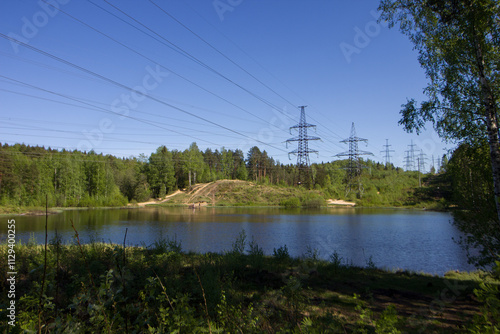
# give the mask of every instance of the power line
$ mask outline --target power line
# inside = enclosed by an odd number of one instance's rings
[[[189,59],[210,70],[258,99],[292,120],[291,116],[281,111],[280,108],[250,91],[223,75],[219,72],[170,41],[163,36],[139,21],[108,1],[103,0],[109,5],[156,35],[171,45],[165,45],[170,48],[175,47],[173,50],[185,56]],[[150,0],[154,5],[186,29],[229,61],[236,66],[260,83],[265,87],[289,104],[293,106],[295,105],[293,103],[281,95],[269,86],[227,56],[214,46],[181,22],[172,15],[152,1]],[[150,35],[141,30],[120,18],[119,19],[151,37]],[[340,138],[340,136],[327,127],[325,129]],[[116,17],[115,15],[96,5],[103,10]],[[314,120],[311,116],[310,118]],[[159,40],[155,38],[155,40]]]
[[[49,90],[20,81],[15,79],[0,75],[0,77],[22,84],[31,88],[35,89],[54,95],[78,102],[91,107],[95,110],[127,118],[149,125],[165,130],[169,131],[198,140],[212,144],[218,145],[214,143],[197,137],[191,136],[181,132],[172,129],[166,128],[162,126],[157,123],[148,121],[146,120],[116,112],[99,107],[87,102],[79,100],[75,98]],[[3,34],[0,33],[1,38]]]
[[[348,157],[348,164],[346,168],[346,175],[345,180],[346,186],[345,190],[346,196],[352,191],[356,191],[357,195],[361,197],[364,191],[361,181],[361,175],[363,166],[361,160],[361,155],[374,155],[370,152],[366,151],[360,151],[358,145],[359,142],[363,142],[367,143],[369,141],[363,138],[357,137],[354,122],[352,124],[350,137],[346,139],[341,141],[341,142],[349,145],[349,151],[337,154],[336,157]]]
[[[72,15],[61,9],[57,8],[60,11],[75,21],[81,24],[107,38],[119,45],[147,60],[164,69],[189,83],[210,94],[233,106],[250,115],[266,123],[269,123],[264,119],[245,109],[237,105],[214,92],[202,86],[182,75],[178,73],[171,68],[164,65],[156,61],[133,48],[126,45],[107,34],[96,28],[86,23]],[[91,1],[88,1],[97,7],[102,10],[123,22],[129,25],[150,37],[168,47],[172,49],[171,45],[168,45],[147,33],[139,29],[135,26],[124,20]],[[44,0],[42,1],[55,8],[52,4]],[[179,52],[178,50],[173,49],[174,51]]]
[[[300,95],[293,90],[287,85],[273,74],[273,73],[268,70],[254,58],[243,49],[236,43],[226,35],[222,32],[202,15],[186,2],[185,4],[206,22],[216,31],[226,39],[255,63],[262,69],[276,80],[282,85],[286,88],[297,97],[303,101],[305,101]],[[319,125],[339,139],[343,139],[340,135],[334,132],[330,128],[326,126],[321,122],[317,121],[312,115],[307,116],[314,121],[316,121]],[[286,99],[282,97],[282,99],[289,103],[292,106],[296,105]],[[327,140],[334,145],[341,147],[340,145],[333,141]],[[317,110],[319,114],[328,119],[323,113]],[[278,96],[282,96],[278,94]]]
[[[415,165],[415,147],[418,145],[414,144],[413,145],[413,140],[411,140],[411,144],[407,146],[410,148],[407,152],[407,157],[405,161],[406,165],[406,170],[409,171],[414,171],[419,167]]]
[[[45,56],[60,62],[96,77],[119,87],[135,93],[139,96],[143,96],[163,105],[204,121],[208,123],[219,127],[244,137],[255,141],[267,146],[272,147],[280,151],[284,151],[283,149],[273,146],[254,138],[245,135],[237,131],[195,114],[154,97],[148,94],[127,86],[116,81],[68,61],[42,50],[13,38],[2,33],[0,33],[0,37],[1,37]]]
[[[104,104],[96,101],[88,100],[74,96],[66,95],[61,94],[60,96],[68,97],[80,102],[84,101],[92,103],[95,107],[92,108],[71,103],[64,102],[53,99],[37,96],[30,94],[18,92],[0,88],[0,90],[9,93],[19,95],[50,102],[74,107],[103,112],[103,108],[95,106],[95,104]],[[134,112],[149,115],[160,118],[193,124],[206,125],[202,123],[198,123],[194,122],[152,113],[141,111],[135,109]],[[214,133],[211,132],[184,127],[177,125],[174,127],[178,128],[196,131],[210,133]],[[123,117],[123,114],[117,113],[113,113],[122,117]],[[139,118],[131,118],[137,120],[146,120]],[[35,89],[34,86],[29,88]],[[28,119],[29,122],[33,119]],[[10,78],[9,78],[11,80],[15,80]]]
[[[425,161],[428,160],[425,153],[421,149],[418,159],[418,171],[425,174],[425,173],[426,167],[425,169],[426,164]]]
[[[388,139],[386,139],[386,145],[384,145],[385,149],[386,150],[381,151],[381,153],[385,153],[385,164],[386,168],[389,168],[390,166],[390,161],[391,157],[390,153],[396,151],[388,149],[393,145],[389,145],[388,143]]]
[[[205,63],[204,63],[151,29],[117,7],[106,1],[106,3],[155,34],[171,45],[166,44],[157,38],[133,25],[91,1],[88,1],[102,10],[143,33],[177,52],[178,52],[201,65],[219,73],[211,67]],[[214,93],[200,86],[186,78],[173,71],[169,68],[159,64],[150,58],[118,41],[108,35],[65,12],[60,10],[68,16],[91,29],[119,44],[131,51],[153,62],[185,80],[235,106],[252,115],[253,116],[265,121],[261,118],[234,104]],[[223,56],[267,88],[290,104],[292,103],[256,77],[221,52],[214,46],[202,38],[170,14],[162,9],[165,13],[170,16],[180,24],[196,36],[204,41],[208,45],[219,52]],[[290,116],[282,112],[279,108],[272,104],[268,104],[274,109],[291,119]],[[250,93],[255,97],[260,98],[243,87],[233,82],[235,84],[244,90]],[[328,128],[325,128],[329,131],[338,136]],[[156,6],[161,9],[158,5],[153,2],[152,3]],[[283,130],[283,129],[271,124],[273,126]],[[48,1],[47,5],[51,5]]]
[[[404,167],[406,171],[410,171],[413,170],[413,164],[411,159],[410,152],[411,151],[407,150],[405,151],[406,155],[404,159]]]
[[[239,88],[260,101],[281,113],[282,113],[279,107],[270,102],[264,98],[244,87],[228,77],[223,74],[222,73],[185,50],[169,40],[159,33],[149,27],[121,9],[117,6],[111,3],[107,0],[102,0],[112,7],[135,22],[154,34],[166,42],[171,45],[171,49],[175,51],[196,63],[203,67]],[[287,117],[291,117],[284,113],[283,113]],[[144,33],[142,30],[138,29],[140,31]],[[138,28],[132,25],[136,29]]]
[[[148,0],[150,2],[164,13],[175,21],[207,45],[234,65],[265,87],[272,92],[291,105],[294,104],[281,95],[272,88],[259,79],[229,57],[198,34],[184,24],[170,13],[154,2],[153,0]]]
[[[297,125],[290,127],[290,134],[292,130],[298,130],[298,136],[293,138],[288,139],[286,142],[288,147],[288,143],[296,141],[298,142],[298,148],[295,150],[288,153],[293,154],[297,156],[298,179],[297,184],[304,184],[307,186],[309,186],[311,182],[310,177],[311,177],[309,167],[310,169],[309,153],[318,153],[318,151],[309,149],[308,142],[312,140],[320,140],[320,137],[314,137],[307,135],[307,128],[316,128],[316,125],[309,124],[306,122],[305,109],[306,106],[301,106],[300,117],[300,121]]]

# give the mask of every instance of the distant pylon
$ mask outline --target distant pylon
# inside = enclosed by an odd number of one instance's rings
[[[309,149],[308,145],[308,141],[313,140],[320,140],[320,138],[318,137],[307,136],[307,128],[316,128],[316,125],[309,124],[306,122],[305,109],[306,106],[300,106],[301,110],[300,115],[300,121],[297,125],[290,127],[290,133],[292,133],[292,130],[298,130],[298,136],[291,138],[286,141],[287,149],[290,142],[297,141],[298,143],[298,147],[296,150],[289,152],[289,159],[291,154],[297,155],[297,161],[298,175],[297,184],[303,184],[309,186],[311,181],[310,177],[311,177],[309,168],[310,166],[309,153],[318,153],[318,151]]]
[[[340,153],[335,156],[340,157],[348,156],[348,164],[346,168],[346,176],[345,180],[346,186],[346,196],[354,189],[356,190],[358,195],[361,197],[364,190],[360,178],[363,166],[362,165],[360,155],[374,155],[370,152],[364,151],[360,151],[358,147],[358,142],[363,142],[367,143],[367,139],[357,137],[355,128],[354,123],[352,123],[351,134],[349,138],[340,142],[349,144],[349,151]]]
[[[421,151],[418,158],[418,171],[424,174],[425,174],[425,164],[426,166],[425,160],[429,160],[428,159],[422,149]]]
[[[410,171],[413,170],[413,163],[411,159],[410,152],[408,149],[406,152],[405,150],[406,155],[405,160],[404,158],[405,163],[404,167],[406,171]]]
[[[413,171],[417,170],[418,166],[417,167],[416,169],[415,164],[415,151],[414,147],[418,146],[415,144],[413,144],[413,140],[411,140],[411,144],[407,146],[411,147],[410,148],[409,153],[409,159],[408,166],[407,170],[411,170]]]
[[[393,145],[390,145],[388,143],[388,139],[386,139],[386,145],[382,145],[385,147],[385,150],[380,152],[386,153],[385,154],[385,164],[386,168],[389,168],[390,164],[390,160],[391,156],[390,153],[396,151],[388,149]]]

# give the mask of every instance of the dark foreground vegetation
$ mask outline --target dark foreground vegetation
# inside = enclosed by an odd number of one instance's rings
[[[16,302],[17,316],[14,327],[7,324],[7,287],[5,274],[9,271],[5,260],[0,263],[0,277],[2,281],[0,296],[1,333],[39,332],[46,333],[348,333],[421,333],[425,332],[450,333],[462,332],[493,333],[499,330],[499,303],[498,276],[479,272],[470,274],[450,272],[443,277],[436,277],[404,271],[385,271],[377,269],[369,259],[365,268],[354,267],[337,253],[332,254],[329,261],[320,260],[316,251],[311,249],[299,259],[290,257],[286,245],[275,249],[272,256],[264,256],[262,251],[254,241],[248,242],[243,231],[226,253],[195,254],[182,252],[181,243],[174,239],[162,239],[149,246],[133,247],[99,243],[79,245],[76,238],[73,244],[63,245],[55,238],[46,246],[32,243],[15,245],[17,273]],[[6,259],[9,248],[5,244],[0,246],[0,258]]]

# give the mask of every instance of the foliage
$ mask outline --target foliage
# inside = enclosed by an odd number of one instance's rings
[[[243,229],[239,234],[237,238],[233,243],[231,252],[235,254],[242,255],[243,255],[245,251],[246,241],[247,236],[245,230]]]
[[[404,107],[400,123],[408,130],[418,131],[424,127],[426,121],[432,122],[443,137],[449,139],[485,139],[487,119],[485,101],[489,97],[485,92],[484,84],[488,84],[492,94],[498,94],[499,81],[497,64],[499,60],[498,44],[499,30],[498,23],[499,11],[498,4],[491,0],[455,1],[430,1],[382,0],[380,8],[383,12],[382,19],[387,19],[392,27],[399,22],[401,31],[408,36],[419,53],[419,61],[431,82],[424,91],[430,99],[417,108],[414,100],[409,101]]]
[[[500,253],[500,223],[497,217],[491,172],[491,165],[489,161],[489,150],[487,144],[483,142],[475,145],[463,143],[453,153],[447,167],[447,173],[452,181],[453,202],[462,210],[453,211],[454,225],[466,235],[461,239],[461,244],[468,250],[469,260],[477,265],[486,266],[494,263],[496,255]]]
[[[151,154],[147,168],[147,179],[152,191],[153,197],[164,197],[168,192],[172,191],[175,185],[175,175],[171,152],[164,146],[157,148],[156,153]]]
[[[153,244],[153,249],[160,254],[163,253],[168,253],[172,252],[176,253],[180,253],[182,252],[182,248],[181,241],[177,241],[177,237],[175,235],[173,239],[172,239],[168,236],[164,239],[161,235]]]
[[[279,262],[289,261],[291,258],[289,254],[288,247],[285,245],[278,248],[279,249],[273,248],[273,255],[275,259]]]
[[[480,288],[474,290],[474,294],[483,304],[481,308],[481,313],[474,316],[474,320],[469,329],[471,333],[500,333],[500,292],[499,285],[485,282],[484,281],[480,283]],[[491,277],[497,281],[500,281],[500,261],[497,260]]]
[[[333,270],[333,273],[336,274],[342,269],[347,266],[347,263],[344,263],[347,261],[344,261],[343,257],[341,257],[337,251],[334,251],[330,256],[330,260],[331,266]]]
[[[212,182],[220,179],[245,180],[256,181],[245,184],[236,182],[219,185],[216,193],[218,205],[271,205],[275,206],[317,208],[325,206],[325,198],[344,198],[345,188],[343,182],[345,174],[345,160],[311,165],[315,181],[312,189],[294,187],[297,176],[296,166],[282,164],[269,157],[266,152],[254,147],[248,152],[246,160],[242,150],[217,150],[206,149],[203,153],[194,142],[188,150],[180,151],[161,146],[148,157],[142,155],[138,158],[122,159],[93,152],[61,151],[23,145],[0,145],[0,204],[3,211],[14,212],[22,211],[22,207],[43,207],[47,197],[49,206],[74,206],[85,207],[118,206],[145,201],[151,197],[158,198],[189,185],[189,173],[193,182]],[[413,196],[418,183],[418,175],[414,172],[407,172],[367,160],[365,164],[367,172],[363,174],[362,180],[365,190],[362,200],[355,200],[365,206],[397,206],[414,205],[419,201]]]
[[[286,246],[275,249],[274,256],[265,256],[253,239],[245,255],[246,235],[242,231],[233,244],[233,250],[222,254],[213,253],[201,254],[181,253],[179,241],[171,237],[162,237],[150,247],[123,247],[118,245],[95,243],[80,246],[76,243],[64,245],[55,237],[48,246],[45,292],[40,298],[43,270],[44,247],[31,242],[27,244],[16,244],[17,281],[16,290],[17,309],[16,328],[21,332],[38,332],[38,306],[41,301],[43,307],[41,311],[42,331],[58,333],[118,333],[145,333],[184,332],[191,333],[284,333],[335,333],[358,332],[395,333],[410,328],[407,315],[421,310],[421,300],[431,300],[449,286],[445,279],[427,276],[414,276],[410,279],[399,274],[370,271],[345,264],[340,256],[334,256],[334,264],[321,260],[318,253],[310,247],[304,259],[291,259]],[[491,290],[484,290],[484,307],[481,314],[476,304],[468,300],[467,313],[476,310],[477,316],[472,328],[481,331],[494,322],[498,314]],[[398,315],[392,306],[380,308],[376,298],[364,298],[369,288],[373,291],[393,291],[401,305],[416,305]],[[436,332],[446,332],[446,322],[457,317],[456,311],[452,310],[442,319],[443,329],[429,320],[427,325]],[[4,319],[8,285],[0,285],[0,316]],[[461,298],[466,298],[474,288],[482,291],[481,284],[462,281],[468,288]],[[0,279],[8,272],[6,261],[0,261]],[[4,243],[0,248],[0,257],[6,258],[9,247]],[[400,300],[409,291],[413,291],[414,297],[423,294],[421,298]],[[8,330],[6,322],[1,322],[0,333]],[[486,286],[497,287],[492,280]],[[253,265],[258,258],[259,266]]]
[[[302,207],[307,208],[319,208],[323,206],[325,206],[325,202],[324,198],[317,194],[312,193],[308,193],[301,201]]]
[[[429,98],[418,107],[415,100],[410,100],[403,106],[401,124],[409,131],[419,131],[424,128],[426,122],[432,122],[441,137],[458,142],[476,143],[487,140],[489,148],[492,177],[497,218],[500,222],[500,144],[498,119],[500,95],[500,73],[498,65],[500,61],[500,7],[497,0],[438,0],[420,1],[398,0],[382,0],[380,7],[382,11],[381,19],[387,19],[391,26],[399,23],[401,31],[409,37],[419,54],[419,61],[430,81],[424,92]]]
[[[399,321],[395,305],[389,305],[382,313],[380,317],[375,322],[375,330],[377,334],[399,334],[402,332],[396,328]]]
[[[300,201],[300,199],[296,197],[292,197],[287,199],[283,199],[280,201],[280,205],[283,206],[288,209],[293,208],[299,208],[301,204]]]
[[[258,245],[252,236],[252,240],[249,244],[248,257],[248,261],[251,266],[258,269],[261,269],[263,265],[264,261],[264,252],[262,248],[258,246]]]

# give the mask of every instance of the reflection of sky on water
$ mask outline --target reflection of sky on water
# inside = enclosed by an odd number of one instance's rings
[[[49,239],[54,238],[56,228],[64,242],[72,242],[75,233],[71,225],[71,219],[79,233],[81,242],[100,241],[122,244],[127,230],[127,245],[151,245],[157,240],[163,238],[176,239],[181,242],[184,251],[207,252],[229,251],[240,232],[245,229],[248,244],[253,238],[266,254],[271,255],[274,249],[286,244],[292,256],[300,256],[310,248],[319,250],[321,257],[327,259],[335,251],[349,263],[365,266],[370,257],[378,267],[399,268],[442,274],[448,270],[472,270],[466,259],[465,252],[451,239],[460,237],[458,231],[450,224],[451,216],[446,213],[402,210],[358,209],[335,209],[292,211],[274,208],[205,208],[198,210],[179,208],[146,208],[142,209],[103,209],[66,211],[60,214],[49,216]],[[33,235],[38,243],[44,242],[45,216],[16,216],[16,240],[26,243]],[[0,241],[6,240],[7,225],[0,226]]]

